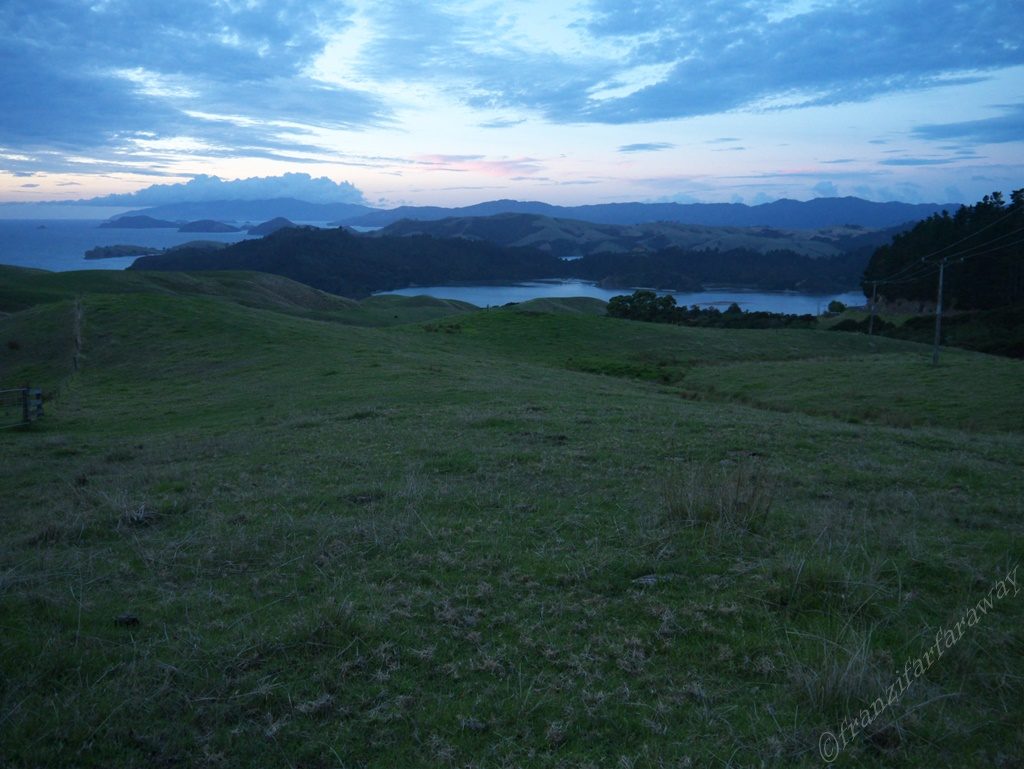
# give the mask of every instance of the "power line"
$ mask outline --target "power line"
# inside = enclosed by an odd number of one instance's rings
[[[1020,211],[1020,206],[1012,205],[1004,215],[959,239],[919,258],[919,262],[924,262],[971,239],[1006,220]],[[883,278],[878,278],[879,282],[886,282],[901,275],[916,265],[910,264]],[[972,246],[971,249],[986,245],[986,243]],[[999,236],[996,240],[1006,236],[1012,233]],[[1024,231],[1024,229],[1015,231],[1016,232]]]
[[[940,254],[950,248],[957,246],[966,241],[1004,221],[1015,214],[1019,209],[1015,206],[1011,206],[1007,213],[998,219],[993,221],[958,240],[941,248],[936,251],[921,258],[927,259]]]
[[[1000,240],[1019,234],[1024,233],[1024,226],[989,240],[945,256],[942,261],[957,263],[968,260],[967,259],[1008,248],[1024,243],[1024,239],[996,245]],[[873,283],[886,284],[912,282],[928,276],[937,272],[938,262],[927,262],[927,256],[905,266],[885,278],[871,279]],[[933,256],[941,252],[937,251],[928,256]],[[985,251],[976,251],[984,247]],[[957,242],[964,242],[965,238]]]

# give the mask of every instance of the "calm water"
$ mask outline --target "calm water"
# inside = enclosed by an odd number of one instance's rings
[[[247,233],[181,233],[174,229],[99,229],[100,221],[84,220],[0,220],[0,264],[39,268],[54,271],[93,269],[124,269],[134,261],[134,257],[93,260],[84,260],[84,252],[96,246],[123,244],[164,248],[196,240],[213,240],[230,243],[250,237]]]
[[[537,298],[555,298],[580,296],[597,298],[606,301],[614,296],[632,293],[628,290],[608,290],[584,281],[569,280],[565,281],[537,281],[508,286],[437,286],[408,288],[384,293],[408,296],[422,295],[465,301],[480,307],[497,306],[512,302],[521,302]],[[799,314],[817,314],[824,311],[831,300],[836,299],[848,305],[864,305],[866,300],[861,292],[834,293],[821,295],[722,288],[701,292],[671,292],[680,306],[717,306],[723,310],[735,301],[743,310]]]

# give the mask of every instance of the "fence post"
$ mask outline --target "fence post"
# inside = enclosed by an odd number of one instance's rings
[[[43,416],[43,400],[41,388],[27,388],[27,398],[29,413],[29,420],[33,421]]]

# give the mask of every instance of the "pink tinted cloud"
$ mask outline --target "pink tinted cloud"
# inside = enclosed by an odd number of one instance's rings
[[[491,177],[506,178],[532,176],[545,170],[540,160],[531,157],[509,158],[490,160],[481,155],[454,155],[434,154],[417,156],[416,161],[424,170],[473,173]]]

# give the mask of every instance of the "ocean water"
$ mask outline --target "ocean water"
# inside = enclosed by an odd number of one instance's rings
[[[97,269],[124,269],[134,261],[135,257],[92,260],[84,260],[84,252],[96,246],[124,244],[164,248],[196,240],[212,240],[229,243],[252,237],[245,233],[181,233],[174,229],[140,229],[98,228],[102,221],[86,220],[0,220],[0,264],[39,268],[54,271]]]

